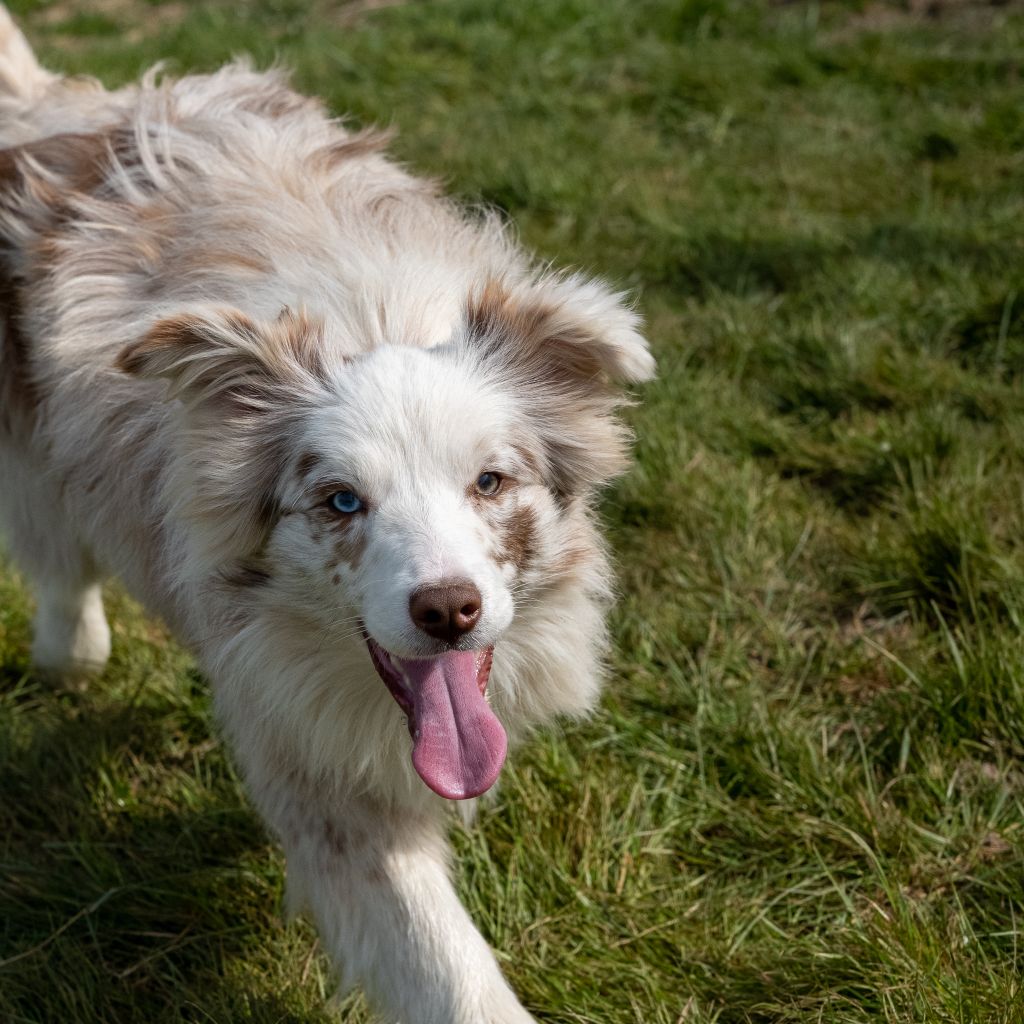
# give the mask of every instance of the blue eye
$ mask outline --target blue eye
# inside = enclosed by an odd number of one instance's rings
[[[350,515],[360,511],[363,507],[363,503],[359,497],[352,491],[341,491],[332,495],[329,501],[330,507],[336,511],[343,514]]]
[[[497,493],[501,486],[502,480],[501,476],[492,472],[485,472],[479,476],[476,482],[476,490],[482,495],[487,496],[491,496]]]

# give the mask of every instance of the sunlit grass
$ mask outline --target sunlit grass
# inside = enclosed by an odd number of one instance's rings
[[[240,51],[295,67],[297,83],[355,119],[398,127],[397,155],[473,202],[500,206],[543,257],[597,271],[637,291],[662,371],[633,411],[639,464],[604,503],[622,575],[612,685],[593,722],[540,737],[515,757],[496,804],[473,831],[455,831],[459,889],[537,1019],[570,1024],[690,1024],[694,1022],[1013,1022],[1024,1020],[1020,923],[1024,907],[1024,547],[1024,288],[1024,77],[1024,20],[1016,7],[948,2],[928,16],[893,5],[551,0],[505,3],[106,2],[93,8],[23,2],[13,4],[52,65],[122,83],[160,57],[177,70],[210,69]],[[54,693],[28,669],[29,596],[11,572],[0,580],[0,1021],[326,1022],[331,981],[310,928],[280,922],[283,862],[246,803],[212,726],[206,688],[186,657],[114,590],[115,656],[104,678],[82,693]],[[343,1004],[352,1024],[369,1019],[359,1002]]]

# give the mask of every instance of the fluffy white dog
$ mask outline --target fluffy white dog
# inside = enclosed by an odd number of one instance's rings
[[[213,75],[144,82],[115,92],[46,72],[0,6],[0,251],[0,513],[11,550],[33,585],[38,604],[33,652],[39,668],[61,673],[99,670],[110,650],[99,581],[114,573],[192,649],[213,685],[217,712],[256,805],[284,845],[294,906],[311,910],[344,983],[361,983],[381,1011],[408,1024],[520,1024],[530,1021],[453,891],[446,868],[445,800],[477,797],[495,782],[512,739],[557,714],[579,715],[594,704],[599,681],[610,573],[591,508],[596,489],[624,467],[628,435],[615,416],[620,384],[650,377],[653,361],[623,298],[591,279],[539,270],[492,217],[470,216],[384,157],[378,135],[349,133],[316,102],[292,92],[280,74],[234,64]]]

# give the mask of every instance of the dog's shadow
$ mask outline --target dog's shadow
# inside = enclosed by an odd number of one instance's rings
[[[246,802],[221,745],[210,734],[207,700],[172,687],[141,685],[133,701],[112,696],[103,680],[94,688],[60,690],[34,677],[23,660],[9,657],[0,670],[0,1019],[230,1021],[338,1021],[319,1007],[328,981],[309,926],[282,924],[283,865],[279,853]],[[343,1019],[367,1020],[358,1008]]]

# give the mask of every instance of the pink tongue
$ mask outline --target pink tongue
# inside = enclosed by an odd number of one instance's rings
[[[488,654],[484,652],[452,652],[430,659],[394,659],[413,698],[415,731],[412,761],[417,773],[433,791],[448,799],[466,799],[480,795],[492,786],[501,770],[507,752],[507,738],[502,726],[486,702],[478,687],[478,672]]]

